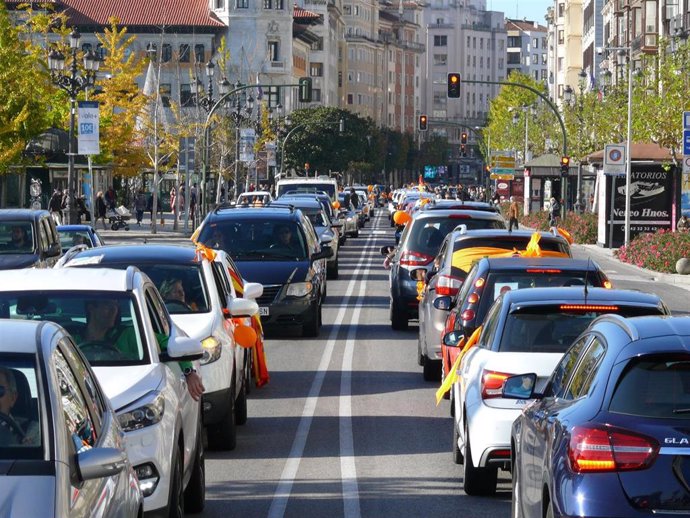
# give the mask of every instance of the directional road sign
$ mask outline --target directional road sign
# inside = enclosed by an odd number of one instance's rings
[[[683,134],[683,154],[686,155],[690,155],[690,129],[684,129]]]
[[[690,111],[687,111],[683,112],[683,129],[686,130],[690,129]]]

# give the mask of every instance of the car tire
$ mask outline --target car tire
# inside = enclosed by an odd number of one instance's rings
[[[463,455],[461,450],[458,444],[459,438],[459,434],[457,424],[453,418],[452,422],[453,430],[453,442],[452,446],[453,462],[458,465],[463,463]]]
[[[249,394],[251,393],[253,377],[253,349],[247,349],[245,353],[245,359],[244,366],[246,385],[246,393]]]
[[[519,495],[520,487],[519,476],[515,464],[513,464],[512,469],[512,485],[511,508],[511,518],[522,518],[523,514],[521,508]]]
[[[432,360],[427,357],[424,358],[423,373],[423,377],[425,381],[429,381],[436,382],[440,380],[441,376],[441,367],[440,362],[436,360]]]
[[[473,464],[470,445],[470,440],[467,425],[465,425],[464,434],[464,447],[463,456],[464,460],[463,465],[463,488],[466,494],[472,496],[486,496],[495,494],[497,482],[497,468],[491,467],[476,468]]]
[[[417,349],[417,361],[419,366],[424,366],[425,356],[422,354],[421,349],[421,340],[418,336]]]
[[[322,305],[318,304],[312,316],[309,321],[305,322],[302,327],[302,335],[305,337],[318,337],[319,333],[320,325],[319,327],[320,321],[321,306]]]
[[[184,508],[183,473],[183,469],[182,452],[177,444],[171,468],[171,473],[172,477],[169,491],[167,511],[164,514],[170,518],[184,518]]]
[[[357,228],[352,234],[352,235],[354,238],[358,238],[359,236],[359,227],[357,227]]]
[[[236,425],[242,425],[246,424],[248,416],[247,403],[247,381],[246,376],[242,381],[240,392],[237,397],[234,404],[235,420]]]
[[[205,506],[205,455],[202,437],[203,438],[201,425],[198,425],[196,452],[192,474],[184,494],[184,509],[186,513],[198,513],[202,512]]]
[[[390,318],[391,322],[391,326],[393,330],[408,330],[408,319],[407,314],[403,311],[401,311],[395,303],[392,303],[391,308],[391,313]]]
[[[220,422],[209,426],[207,429],[208,443],[210,449],[222,451],[230,451],[235,449],[236,445],[237,436],[234,405],[234,398],[231,398],[232,404],[227,410],[226,414]],[[234,394],[234,386],[233,386],[230,394]]]
[[[327,270],[327,279],[338,279],[339,276],[338,257],[337,255],[336,258],[331,264],[333,265]]]

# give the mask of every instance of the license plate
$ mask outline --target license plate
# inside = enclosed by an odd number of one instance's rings
[[[259,307],[259,315],[262,316],[268,316],[269,314],[269,307]]]

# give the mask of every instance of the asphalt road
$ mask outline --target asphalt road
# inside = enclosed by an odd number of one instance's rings
[[[414,323],[407,332],[391,331],[388,315],[388,274],[377,249],[394,240],[383,210],[378,212],[383,216],[370,223],[357,239],[349,239],[340,254],[340,280],[330,281],[320,338],[269,337],[266,347],[271,383],[250,393],[248,423],[239,429],[236,451],[225,453],[207,452],[207,505],[203,517],[371,517],[384,518],[448,516],[507,518],[510,514],[510,474],[499,472],[499,490],[494,498],[467,497],[460,489],[461,467],[451,462],[451,422],[447,400],[435,407],[434,393],[438,384],[425,382],[416,361],[417,327]],[[601,265],[616,287],[658,292],[676,314],[687,314],[687,289],[659,282],[603,254],[575,246],[575,257],[591,257]],[[109,243],[131,240],[123,233],[109,239]]]

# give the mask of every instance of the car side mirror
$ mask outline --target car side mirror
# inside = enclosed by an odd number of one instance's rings
[[[335,229],[337,228],[341,228],[343,227],[343,223],[341,222],[332,222],[330,227]]]
[[[168,362],[191,361],[201,359],[203,356],[203,352],[200,341],[184,336],[171,336],[168,342],[166,351],[164,351],[159,354],[159,358],[161,362]]]
[[[449,311],[452,306],[452,300],[450,296],[440,296],[434,299],[433,304],[434,308],[445,311]]]
[[[229,317],[251,317],[257,314],[259,310],[258,305],[255,301],[245,298],[236,298],[231,301],[229,305]]]
[[[333,256],[333,251],[331,247],[327,246],[320,249],[322,250],[311,255],[310,259],[313,261],[321,259],[325,259],[329,258]]]
[[[458,347],[460,342],[464,337],[464,333],[458,330],[454,330],[444,335],[443,340],[443,344],[449,347]]]
[[[323,246],[327,246],[332,242],[333,238],[332,234],[328,233],[330,234],[323,234],[320,239],[320,244]]]
[[[502,389],[502,395],[504,398],[515,399],[532,399],[534,395],[534,390],[538,376],[534,373],[530,373],[528,374],[522,374],[509,377],[505,380]]]
[[[395,248],[394,246],[389,245],[385,245],[380,248],[380,251],[381,255],[386,256],[390,254]]]
[[[126,465],[126,455],[124,451],[116,448],[101,447],[81,451],[77,456],[77,463],[81,481],[91,480],[113,476],[122,471]]]
[[[410,271],[410,275],[411,279],[418,281],[422,281],[426,280],[427,276],[427,272],[425,268],[418,268]]]
[[[252,299],[254,300],[260,298],[263,294],[264,289],[263,284],[254,282],[246,282],[244,285],[243,297],[246,299]]]
[[[48,248],[45,253],[46,257],[55,257],[61,255],[62,251],[62,249],[60,243],[55,242],[57,243],[52,243]]]

